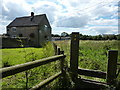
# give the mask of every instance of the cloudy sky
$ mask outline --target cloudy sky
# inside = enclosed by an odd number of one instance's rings
[[[0,34],[5,33],[6,33],[6,26],[17,17],[27,16],[30,15],[31,11],[34,11],[35,15],[44,14],[46,14],[52,27],[52,33],[55,34],[61,34],[62,32],[66,32],[70,34],[72,32],[79,32],[86,35],[108,34],[117,34],[118,32],[118,1],[120,0],[0,0],[0,12],[3,12],[1,13],[0,14],[0,19],[2,19],[0,23]]]

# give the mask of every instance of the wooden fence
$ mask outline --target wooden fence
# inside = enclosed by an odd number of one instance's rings
[[[71,50],[70,54],[71,52],[70,59],[70,68],[71,76],[74,82],[77,83],[80,81],[81,83],[79,84],[85,84],[80,86],[83,87],[81,86],[86,87],[88,87],[85,85],[89,85],[87,86],[91,87],[93,86],[97,88],[100,87],[115,86],[116,86],[116,79],[119,73],[120,72],[120,68],[118,71],[118,74],[117,73],[117,65],[120,65],[120,63],[117,63],[118,55],[118,51],[116,50],[109,50],[108,53],[108,59],[107,72],[105,72],[94,70],[83,69],[78,67],[78,63],[79,51],[79,33],[75,33],[77,32],[73,33],[72,32],[71,43]],[[102,83],[104,82],[101,82],[90,80],[78,78],[78,74],[81,75],[87,76],[100,78],[105,79],[106,79],[106,82]]]
[[[77,32],[73,32],[71,38],[71,42],[70,59],[70,68],[68,70],[70,74],[72,80],[75,84],[76,87],[83,87],[83,88],[88,86],[89,88],[91,87],[98,88],[98,87],[102,88],[113,85],[114,86],[116,86],[116,78],[118,75],[120,71],[119,69],[117,74],[117,65],[120,65],[120,63],[117,63],[118,53],[118,51],[116,50],[109,50],[108,53],[108,61],[107,72],[98,71],[94,70],[83,69],[78,67],[79,51],[79,33]],[[66,56],[65,54],[64,56],[64,51],[61,51],[60,48],[55,45],[54,44],[55,48],[55,54],[57,55],[50,57],[39,60],[35,60],[37,61],[30,62],[23,64],[18,65],[5,68],[0,69],[0,74],[2,74],[2,78],[4,78],[8,76],[28,70],[42,65],[59,60],[61,61],[61,72],[58,73],[48,78],[42,82],[30,89],[32,90],[39,89],[46,85],[57,78],[62,75],[64,78],[66,72],[64,68],[64,60]],[[78,78],[78,75],[83,75],[87,76],[100,78],[105,79],[106,79],[106,82],[100,82],[86,79]],[[65,81],[63,78],[62,84],[65,85]]]
[[[59,55],[54,56],[38,60],[26,63],[13,66],[0,69],[0,75],[2,75],[2,78],[6,78],[5,77],[13,75],[27,70],[34,68],[39,66],[44,65],[51,62],[58,61],[58,60],[61,61],[61,72],[59,72],[43,81],[37,85],[30,89],[33,90],[39,89],[43,87],[60,76],[64,74],[63,71],[64,62],[63,64],[64,60],[64,58],[67,56],[63,54],[65,53],[62,51],[61,52],[59,47],[57,50],[57,52]]]

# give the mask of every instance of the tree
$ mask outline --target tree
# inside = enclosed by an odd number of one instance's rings
[[[62,32],[61,35],[62,37],[66,37],[70,35],[69,34],[65,32]]]
[[[116,36],[118,41],[119,39],[120,41],[120,34],[119,34]]]
[[[52,34],[52,37],[60,37],[60,35],[56,34]]]
[[[108,37],[110,36],[106,35],[104,36],[105,40],[108,40],[110,38]]]
[[[97,40],[102,40],[102,36],[100,35],[98,35],[97,38]]]

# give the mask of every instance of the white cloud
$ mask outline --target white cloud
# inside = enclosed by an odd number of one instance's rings
[[[7,33],[5,31],[6,27],[5,29],[4,25],[1,24],[0,27],[0,34],[5,33]]]
[[[96,17],[105,16],[103,17],[108,16],[112,16],[115,12],[116,10],[117,12],[117,7],[113,6],[115,7],[111,6],[110,7],[108,3],[108,6],[106,3],[104,7],[104,5],[99,5],[95,7],[95,9],[90,13],[94,16],[98,16]]]
[[[117,32],[114,30],[118,30],[114,27],[101,26],[104,25],[117,25],[117,19],[113,19],[116,17],[117,17],[117,9],[118,7],[114,5],[119,1],[117,0],[18,0],[1,0],[3,1],[1,7],[2,5],[2,19],[3,21],[0,28],[1,29],[0,33],[6,32],[5,31],[5,29],[9,22],[16,18],[16,17],[20,17],[28,15],[30,15],[30,12],[34,10],[35,14],[43,14],[43,13],[47,14],[47,16],[52,26],[54,26],[53,29],[57,29],[52,31],[57,32],[63,31],[70,32],[73,30],[78,31],[79,31],[85,34],[85,33],[89,34],[96,33],[96,34],[101,33],[107,33],[108,31],[112,33],[112,32],[115,33]],[[88,24],[94,26],[87,26]],[[106,19],[105,19],[106,17],[110,17]],[[98,27],[97,25],[102,25]],[[57,27],[58,26],[60,27]]]
[[[36,15],[37,14],[43,14],[43,13],[47,15],[48,17],[48,21],[49,19],[50,23],[53,23],[55,21],[55,17],[57,14],[57,12],[62,8],[60,6],[53,2],[45,1],[38,1],[38,2],[32,5],[32,7],[34,7]]]
[[[101,27],[89,27],[88,29],[93,32],[97,34],[114,34],[112,33],[117,34],[118,34],[118,27],[112,26],[107,27],[109,26],[103,26]]]
[[[27,3],[26,4],[24,0],[20,0],[18,3],[18,0],[3,0],[2,5],[2,13],[3,17],[6,17],[6,19],[11,20],[12,20],[17,17],[23,16],[24,15],[28,15],[28,14],[30,11],[31,10],[29,5]]]
[[[117,3],[118,0],[114,1],[115,0],[105,0],[107,1],[103,0],[98,1],[94,0],[83,0],[85,1],[79,0],[57,0],[58,2],[66,7],[65,10],[66,8],[66,12],[65,12],[66,14],[59,16],[57,24],[57,26],[63,26],[74,27],[72,26],[76,27],[80,27],[80,24],[85,23],[83,24],[88,24],[83,22],[90,22],[88,23],[95,22],[94,24],[96,24],[96,22],[101,25],[102,21],[102,20],[95,20],[97,19],[95,18],[106,17],[113,17],[115,16],[114,12],[115,13],[116,10],[117,12],[117,7],[114,6],[113,3]],[[108,19],[110,20],[103,20],[104,22],[104,25],[107,21],[107,24],[114,22],[115,20],[113,22],[113,18],[112,20]],[[86,18],[83,18],[83,19],[79,17],[83,17],[87,15],[88,15],[88,17]],[[91,20],[89,19],[88,18],[91,18]],[[71,20],[69,20],[70,18]],[[78,24],[79,22],[79,26]],[[71,18],[72,16],[72,19]],[[90,21],[87,21],[88,20]],[[74,26],[75,25],[77,26]]]
[[[2,20],[0,24],[1,24],[0,27],[0,33],[6,33],[6,26],[13,20],[17,17],[21,17],[25,15],[28,15],[30,13],[31,9],[29,4],[28,4],[23,0],[17,1],[19,0],[2,0],[1,7],[2,10],[0,16]]]
[[[88,23],[91,25],[118,25],[118,20],[116,19],[105,19],[101,18],[97,20],[92,20]]]
[[[93,35],[106,34],[118,34],[118,27],[112,26],[107,27],[109,26],[95,26],[89,27],[91,26],[87,26],[84,28],[69,28],[59,27],[55,27],[54,25],[53,30],[53,34],[62,34],[60,33],[65,32],[69,33],[69,34],[73,32],[77,32],[81,33],[85,35]]]
[[[68,16],[57,19],[59,20],[56,22],[56,26],[59,27],[66,27],[75,28],[79,28],[83,27],[88,23],[89,19],[90,18],[86,15],[84,16]]]

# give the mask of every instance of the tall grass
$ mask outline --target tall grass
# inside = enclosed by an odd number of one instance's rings
[[[36,85],[42,81],[43,80],[60,71],[59,66],[59,62],[57,61],[55,62],[54,62],[44,65],[41,66],[30,70],[27,70],[27,73],[25,72],[20,73],[4,78],[2,82],[2,88],[6,89],[7,88],[22,88],[26,89],[26,75],[27,77],[27,88],[30,88]],[[9,66],[15,65],[27,62],[36,60],[52,56],[54,55],[54,49],[52,43],[49,42],[45,44],[46,45],[42,47],[44,48],[24,48],[8,49],[3,49],[3,64],[2,66],[4,67],[8,65]],[[7,65],[5,64],[7,61]]]
[[[108,53],[108,50],[118,50],[118,41],[113,40],[101,41],[84,40],[80,40],[79,49],[79,61],[78,59],[79,65],[77,65],[81,68],[90,69],[102,71],[106,72],[107,70]],[[69,64],[70,60],[69,62],[70,58],[70,41],[55,41],[55,43],[65,51],[66,54],[67,52],[67,60]],[[95,78],[94,78],[82,76],[83,77],[91,79],[95,79],[96,81],[96,79],[100,81],[106,81],[101,79]],[[120,60],[120,56],[118,60],[119,62]],[[120,74],[118,78],[119,80],[120,78]]]
[[[83,68],[92,69],[104,71],[106,71],[107,60],[108,58],[107,59],[108,50],[118,50],[118,46],[117,41],[92,41],[86,40],[84,41],[80,40],[79,51],[79,67]],[[65,54],[66,52],[68,56],[69,56],[67,60],[69,61],[70,55],[70,41],[56,41],[55,43],[65,51]]]
[[[86,40],[84,41],[80,40],[79,51],[79,67],[82,68],[97,70],[103,71],[106,72],[107,70],[107,63],[108,55],[107,57],[108,51],[109,50],[118,50],[118,41],[92,41]],[[10,66],[27,62],[32,61],[43,58],[51,56],[55,55],[54,54],[54,49],[51,43],[49,42],[42,48],[25,48],[7,49],[2,49],[3,51],[3,67],[8,66]],[[56,61],[49,64],[44,65],[28,71],[28,88],[30,88],[43,80],[56,73],[60,71],[59,64],[61,62]],[[26,82],[25,78],[25,73],[23,72],[12,76],[6,77],[8,78],[3,79],[3,84],[2,82],[3,88],[26,88],[25,84]],[[64,51],[67,56],[65,59],[67,62],[68,67],[70,64],[70,41],[68,40],[66,41],[55,41],[55,43],[62,49],[60,50],[64,50]],[[59,79],[56,80],[47,86],[47,87],[51,88],[52,86],[59,87],[59,82],[58,84]],[[101,79],[88,77],[82,76],[83,77],[91,79],[96,79],[100,81],[106,81]],[[120,75],[119,75],[117,79],[120,79]],[[118,61],[120,61],[120,56],[119,59]],[[69,76],[68,78],[70,79]]]

